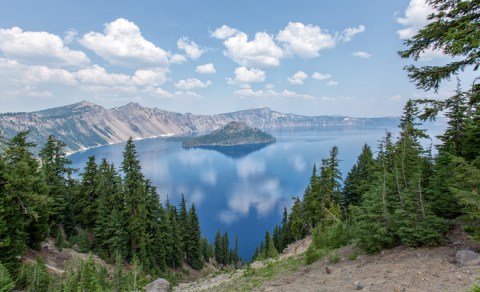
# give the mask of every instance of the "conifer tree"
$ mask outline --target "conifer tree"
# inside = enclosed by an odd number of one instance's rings
[[[181,240],[180,244],[185,258],[187,254],[189,247],[188,233],[189,225],[190,221],[188,217],[188,213],[186,205],[186,201],[183,192],[181,196],[180,206],[180,210],[177,219]]]
[[[64,225],[65,218],[66,198],[68,191],[68,184],[67,179],[73,170],[67,166],[72,162],[64,156],[66,156],[65,147],[67,146],[62,142],[58,140],[52,135],[50,135],[44,147],[40,150],[39,155],[41,162],[41,169],[42,175],[48,190],[47,195],[52,198],[52,204],[50,210],[49,224],[52,230]]]
[[[98,168],[95,156],[90,156],[86,165],[82,174],[81,172],[82,180],[78,189],[74,196],[74,200],[75,208],[74,206],[75,220],[78,225],[85,229],[92,229],[95,225],[97,201],[99,188],[98,185]]]
[[[0,226],[0,260],[11,272],[16,261],[15,257],[19,255],[29,246],[37,249],[46,236],[48,229],[48,211],[49,207],[52,202],[50,198],[46,196],[46,187],[41,178],[39,171],[39,164],[29,150],[35,145],[27,140],[28,132],[20,132],[6,144],[4,150],[0,154],[1,167],[0,172],[0,190],[2,195],[0,197],[0,221],[4,221]]]
[[[198,219],[195,208],[195,204],[193,204],[189,212],[188,217],[189,221],[187,233],[188,234],[187,243],[188,241],[187,248],[188,246],[187,258],[192,268],[199,270],[203,267],[204,263],[202,258],[201,249],[201,236],[200,227]]]
[[[170,241],[166,248],[169,251],[166,256],[167,263],[169,267],[173,268],[177,268],[181,266],[183,259],[183,253],[181,247],[181,243],[178,224],[177,221],[177,212],[175,207],[168,204],[167,201],[167,209],[169,209],[169,219],[171,227],[171,234]]]
[[[125,208],[127,219],[126,225],[128,233],[128,239],[130,255],[137,254],[142,265],[150,266],[148,256],[147,246],[150,239],[147,230],[147,197],[145,185],[145,181],[137,155],[134,143],[132,137],[127,141],[123,155],[122,170],[124,174],[123,190],[125,201]]]
[[[218,228],[215,237],[214,245],[215,253],[215,259],[219,264],[222,263],[222,250],[221,252],[222,246],[222,239],[220,231]]]
[[[361,202],[362,196],[368,189],[373,179],[373,174],[376,168],[375,163],[371,149],[367,144],[364,144],[361,154],[358,156],[357,161],[353,166],[351,170],[348,174],[344,182],[344,185],[342,193],[342,205],[345,209],[350,205],[358,206]]]
[[[303,217],[302,210],[302,204],[299,198],[297,197],[295,198],[294,199],[294,203],[290,214],[289,215],[288,226],[289,234],[289,238],[290,238],[294,241],[298,240],[302,238],[306,235],[306,230]]]
[[[163,236],[160,222],[162,214],[162,207],[160,203],[160,200],[155,187],[151,185],[150,181],[146,180],[147,191],[147,230],[150,235],[152,239],[148,247],[149,256],[151,257],[152,265],[155,269],[161,271],[165,271],[166,267],[165,251],[165,247],[163,243]]]

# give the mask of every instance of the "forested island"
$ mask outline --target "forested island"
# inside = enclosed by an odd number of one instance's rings
[[[249,127],[249,126],[242,122],[230,122],[225,126],[211,133],[193,138],[186,139],[181,145],[185,148],[203,147],[216,146],[235,146],[255,144],[268,144],[276,142],[276,140],[273,136],[258,129]]]

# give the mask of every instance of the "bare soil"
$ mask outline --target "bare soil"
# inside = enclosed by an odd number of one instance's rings
[[[475,261],[463,266],[458,266],[455,262],[456,251],[463,249],[469,249],[480,253],[480,243],[469,240],[459,226],[455,226],[447,236],[447,242],[442,246],[411,249],[401,246],[371,256],[361,255],[354,260],[350,260],[353,247],[348,246],[336,251],[340,259],[337,263],[330,263],[328,256],[308,266],[303,264],[298,269],[281,271],[252,288],[247,284],[253,280],[241,270],[228,274],[222,274],[178,287],[177,291],[241,291],[245,290],[258,291],[350,291],[354,290],[375,291],[468,291],[474,282],[479,282],[480,276],[480,261]],[[282,257],[299,256],[309,246],[309,238],[291,245]],[[251,268],[261,268],[266,263],[254,263]]]

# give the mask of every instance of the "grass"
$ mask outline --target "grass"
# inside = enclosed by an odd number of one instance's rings
[[[298,270],[303,264],[303,257],[289,257],[289,258],[282,260],[273,261],[266,264],[265,266],[255,269],[249,266],[244,271],[243,276],[228,283],[227,282],[228,287],[221,287],[225,290],[232,291],[230,290],[239,291],[249,291],[255,288],[260,286],[263,282],[271,280],[282,273],[286,273]]]
[[[329,256],[329,263],[332,264],[338,263],[340,260],[341,259],[337,252],[332,252]]]

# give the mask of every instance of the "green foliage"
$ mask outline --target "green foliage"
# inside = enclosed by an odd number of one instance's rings
[[[17,286],[24,288],[27,291],[43,292],[47,292],[51,281],[52,283],[55,279],[50,276],[47,272],[45,264],[41,258],[38,256],[36,260],[33,264],[25,263],[21,266],[19,275],[17,281]]]
[[[247,144],[270,143],[275,142],[275,138],[269,134],[254,128],[249,128],[246,124],[238,122],[232,122],[221,128],[209,134],[189,139],[183,142],[183,147],[190,148],[188,147],[207,146],[227,146],[243,144]]]
[[[338,263],[341,259],[337,252],[332,252],[329,256],[329,263],[332,264]]]
[[[10,275],[10,274],[4,265],[0,263],[0,292],[9,292],[14,287],[14,283]]]
[[[55,247],[56,247],[61,251],[63,249],[65,242],[64,243],[64,238],[62,230],[59,227],[58,229],[55,238]]]
[[[322,251],[318,249],[317,249],[312,243],[308,248],[305,255],[305,262],[307,265],[311,264],[321,258],[323,254],[322,255]]]

